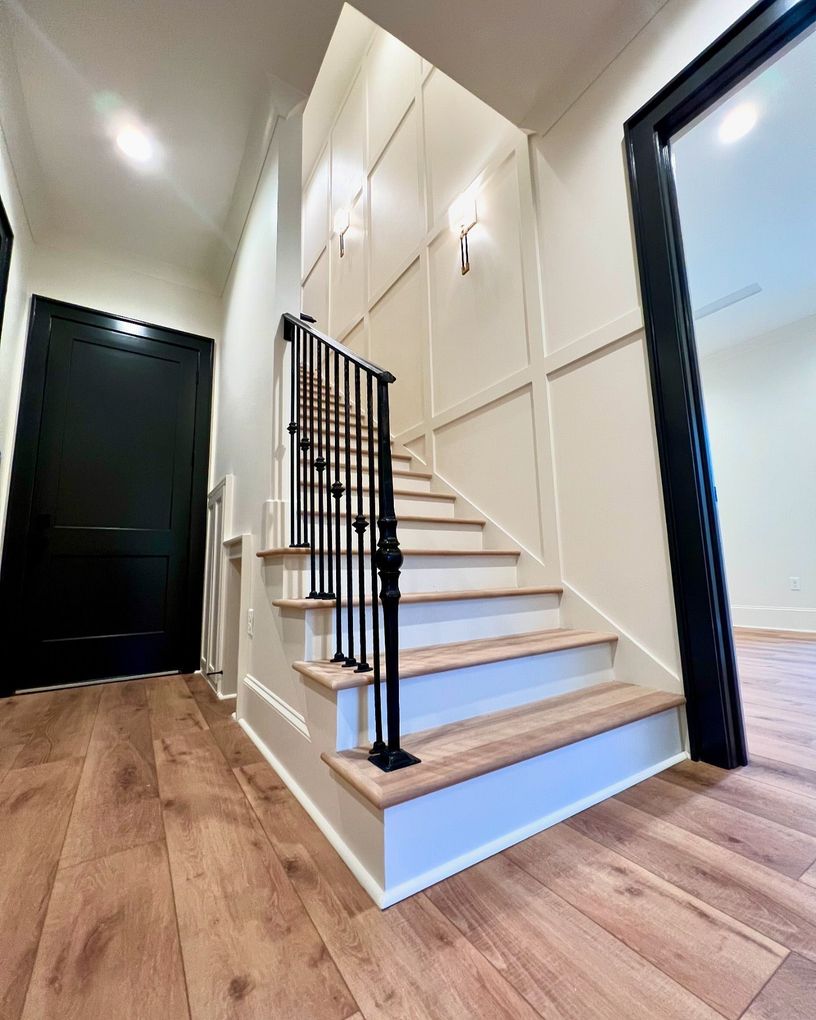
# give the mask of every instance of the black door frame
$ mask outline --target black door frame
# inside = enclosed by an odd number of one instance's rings
[[[11,224],[0,196],[0,332],[2,332],[3,319],[4,315],[10,269],[11,257],[14,237]]]
[[[747,763],[747,752],[729,608],[691,312],[668,140],[816,20],[816,0],[762,0],[717,40],[625,124],[625,142],[669,544],[692,758],[731,768]]]
[[[206,512],[208,482],[214,339],[34,295],[32,299],[13,460],[0,578],[0,612],[8,650],[13,646],[14,635],[8,629],[15,618],[15,606],[22,588],[30,511],[34,490],[39,432],[45,386],[52,314],[78,322],[192,350],[198,355],[188,572],[180,671],[192,673],[199,668],[204,576]],[[12,670],[7,668],[0,677],[0,696],[7,696],[15,690]]]

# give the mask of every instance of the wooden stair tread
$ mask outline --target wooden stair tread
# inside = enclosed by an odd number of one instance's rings
[[[560,595],[564,592],[562,586],[529,586],[524,587],[485,589],[470,589],[455,591],[439,591],[419,593],[401,593],[400,604],[443,602],[528,596],[541,594]],[[335,600],[282,598],[273,600],[273,605],[280,608],[299,610],[332,610],[335,606]],[[367,598],[366,603],[370,604],[371,600]]]
[[[556,628],[506,636],[486,638],[401,650],[399,660],[400,679],[404,679],[554,652],[569,649],[616,642],[617,634]],[[332,690],[338,690],[368,685],[373,680],[372,673],[357,673],[339,664],[323,661],[298,661],[292,665],[296,671]]]
[[[426,492],[419,490],[403,489],[395,488],[393,492],[395,497],[413,497],[419,499],[424,499],[435,500],[445,502],[454,502],[457,497],[451,494],[431,492]],[[367,494],[370,490],[365,486],[361,491]],[[300,488],[305,489],[306,485],[302,483]],[[356,495],[356,488],[354,492]]]
[[[353,750],[321,754],[324,762],[378,809],[384,809],[540,755],[684,704],[682,695],[658,691],[636,685],[612,681],[541,701],[408,735],[403,739],[403,748],[421,758],[421,763],[387,774],[367,761],[368,749],[358,748]]]
[[[468,526],[477,526],[484,527],[487,523],[485,519],[481,518],[471,518],[414,514],[400,514],[398,518],[398,523],[406,522],[440,524],[451,525],[456,524]],[[345,512],[341,512],[339,516],[344,519],[349,516]],[[417,493],[417,495],[429,495],[426,493]],[[353,519],[356,516],[353,512],[351,516]]]
[[[411,549],[402,548],[404,558],[415,556],[446,557],[450,556],[481,557],[513,557],[518,558],[521,550],[515,549],[498,550],[494,549],[483,550]],[[295,555],[310,556],[310,548],[300,548],[280,547],[260,551],[256,553],[257,557],[265,559],[288,555]],[[346,550],[341,548],[341,554],[345,556]]]

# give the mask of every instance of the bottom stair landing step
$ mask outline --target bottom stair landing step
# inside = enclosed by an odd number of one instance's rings
[[[421,759],[419,764],[391,773],[386,773],[368,762],[368,748],[321,754],[324,762],[376,808],[382,810],[623,726],[682,705],[685,699],[682,695],[659,691],[637,685],[612,681],[519,707],[457,722],[406,736],[403,741],[403,748]]]

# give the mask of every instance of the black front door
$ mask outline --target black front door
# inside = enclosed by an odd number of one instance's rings
[[[2,586],[4,619],[12,624],[4,643],[14,665],[7,687],[17,689],[192,669],[198,664],[203,544],[210,408],[212,341],[36,298],[33,305],[4,550]]]

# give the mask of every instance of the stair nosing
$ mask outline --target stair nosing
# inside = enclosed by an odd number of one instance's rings
[[[470,589],[416,593],[402,593],[400,599],[401,604],[412,604],[437,602],[472,601],[482,599],[510,598],[537,595],[563,595],[563,586],[529,586],[518,588],[481,589]],[[275,607],[288,609],[310,611],[335,609],[335,599],[310,599],[280,598],[271,602]],[[368,597],[365,604],[370,605],[372,600]],[[356,599],[353,603],[356,607],[360,603]]]
[[[463,721],[476,730],[480,722],[484,729],[521,708],[528,714],[549,704],[550,710],[556,703],[568,705],[571,697],[577,704],[601,693],[627,689],[632,691],[633,697],[612,706],[575,716],[570,730],[568,722],[561,723],[562,734],[550,733],[542,726],[537,742],[529,731],[520,739],[513,742],[510,750],[496,751],[493,760],[480,762],[463,753],[457,761],[458,771],[452,778],[439,771],[445,763],[432,760],[421,773],[423,762],[387,775],[367,761],[368,749],[321,753],[323,762],[376,808],[383,810],[545,754],[681,706],[685,701],[684,696],[618,681],[611,681],[574,692],[486,715]],[[422,754],[421,741],[444,730],[454,733],[459,723],[449,723],[403,738],[404,749]],[[603,710],[612,715],[617,708],[618,716],[604,723],[600,717]],[[408,788],[408,781],[413,781],[413,787]],[[633,695],[636,689],[643,694]]]
[[[486,557],[513,557],[518,559],[522,552],[517,549],[498,550],[494,549],[461,550],[453,549],[400,549],[404,557],[420,556],[433,557],[451,557],[455,556]],[[269,559],[287,555],[295,555],[310,556],[311,550],[307,548],[280,547],[257,551],[256,556],[263,559]],[[348,550],[340,549],[341,555],[345,555]]]
[[[616,643],[619,636],[612,632],[573,630],[564,628],[553,628],[506,636],[440,644],[405,650],[400,657],[400,680],[404,680],[524,658],[529,658],[577,648]],[[293,663],[293,668],[302,675],[328,689],[334,691],[367,686],[373,682],[373,673],[358,673],[326,660],[308,661],[300,660]],[[442,657],[447,656],[440,664],[421,662],[411,663],[411,655],[436,652]],[[535,650],[522,644],[523,639],[530,639],[535,637],[552,644]]]

